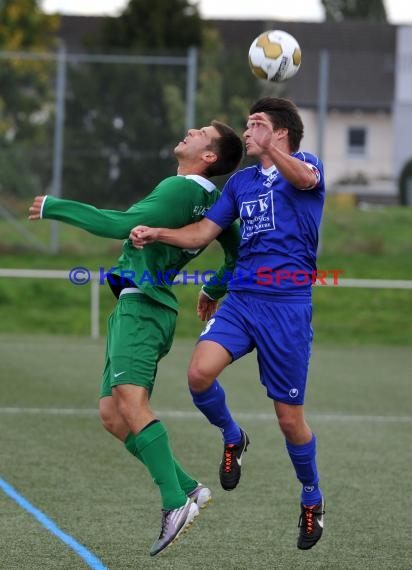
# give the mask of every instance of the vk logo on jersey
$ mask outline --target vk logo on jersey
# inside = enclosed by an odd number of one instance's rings
[[[240,213],[240,217],[242,224],[242,239],[248,239],[257,233],[273,230],[275,229],[274,202],[272,189],[265,194],[260,194],[256,200],[242,202]]]

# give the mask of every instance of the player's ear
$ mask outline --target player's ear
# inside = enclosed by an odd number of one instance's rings
[[[276,135],[277,133],[278,139],[283,139],[288,137],[288,129],[286,128],[278,128],[280,129],[275,129],[274,133],[275,131]]]
[[[216,153],[211,150],[207,150],[202,154],[202,158],[208,165],[213,163],[217,161],[218,157]]]

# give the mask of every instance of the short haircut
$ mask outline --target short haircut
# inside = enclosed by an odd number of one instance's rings
[[[288,129],[288,139],[291,152],[298,152],[304,131],[304,127],[297,107],[291,100],[283,98],[265,97],[256,101],[252,106],[250,110],[250,114],[265,112],[270,118],[273,125],[274,129],[284,128]]]
[[[208,166],[204,174],[209,177],[224,175],[230,173],[238,167],[243,157],[243,143],[241,139],[231,127],[219,121],[214,120],[210,123],[218,132],[220,136],[213,139],[209,147],[217,156],[217,160]]]

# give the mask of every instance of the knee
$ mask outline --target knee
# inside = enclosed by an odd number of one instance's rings
[[[100,413],[100,419],[101,423],[105,430],[106,430],[110,433],[114,433],[116,429],[116,423],[112,417],[111,418],[108,414],[104,414]]]
[[[104,411],[100,410],[100,418],[102,426],[110,433],[115,433],[116,427],[116,422],[113,416],[108,413]]]
[[[291,440],[295,439],[299,431],[299,423],[296,418],[291,415],[286,414],[282,414],[282,415],[278,417],[278,421],[279,427],[286,439]]]
[[[208,387],[214,382],[214,377],[210,377],[204,367],[198,362],[192,362],[189,367],[188,372],[188,384],[191,391],[196,392],[202,392],[208,389]]]
[[[120,439],[124,439],[128,432],[127,427],[119,416],[119,414],[112,408],[104,405],[100,405],[99,410],[101,423],[105,430],[107,430],[111,434]]]

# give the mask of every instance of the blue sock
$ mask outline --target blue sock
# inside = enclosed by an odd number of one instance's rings
[[[241,439],[241,433],[239,425],[232,418],[229,410],[226,405],[225,398],[225,393],[222,387],[216,379],[211,386],[205,392],[195,392],[191,391],[193,402],[198,409],[204,414],[211,424],[215,425],[221,430],[225,444],[237,444]]]
[[[297,478],[302,484],[301,503],[307,506],[312,506],[318,504],[322,496],[319,486],[319,477],[316,464],[316,436],[313,434],[311,441],[302,445],[294,445],[286,441],[286,447],[296,472]]]

